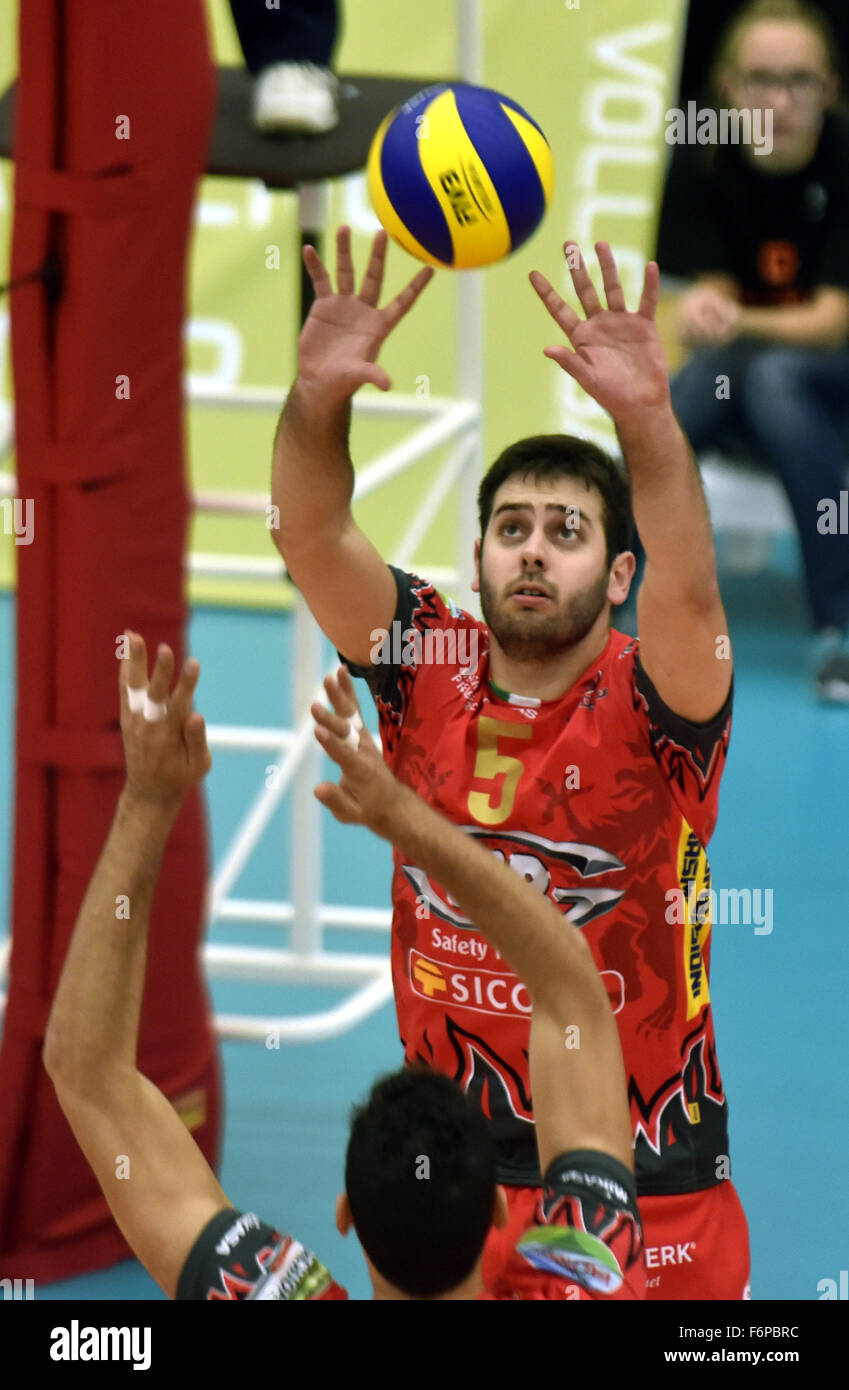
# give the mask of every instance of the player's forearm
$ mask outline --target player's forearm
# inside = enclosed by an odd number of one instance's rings
[[[646,412],[626,422],[616,422],[619,441],[632,479],[634,519],[650,565],[669,593],[697,603],[712,594],[717,584],[716,560],[710,519],[698,466],[670,405]]]
[[[351,409],[349,401],[329,406],[322,401],[320,390],[298,379],[291,390],[277,428],[273,452],[272,501],[277,510],[278,526],[272,534],[285,559],[287,550],[318,536],[328,528],[338,527],[348,515],[354,488],[354,472],[348,448]]]
[[[535,1005],[543,1005],[560,1019],[577,1022],[587,1009],[609,1008],[607,996],[584,938],[543,895],[405,787],[400,785],[379,831],[450,894],[462,911],[506,959],[529,990]]]
[[[738,331],[741,335],[767,339],[779,343],[802,348],[836,350],[846,347],[848,326],[845,314],[828,307],[807,304],[795,306],[748,307],[741,310]]]
[[[711,272],[700,275],[695,282],[695,289],[708,288],[736,302],[740,299],[740,282],[733,276],[724,272]]]
[[[44,1042],[43,1056],[46,1068],[55,1080],[80,1091],[95,1092],[127,1068],[135,1069],[140,1015],[145,976],[148,925],[152,901],[168,836],[179,807],[160,806],[135,800],[125,791],[121,794],[111,829],[81,906],[55,995]]]
[[[529,1070],[538,1148],[543,1173],[554,1158],[571,1149],[594,1149],[611,1154],[633,1171],[633,1146],[625,1070],[617,1024],[606,996],[594,1012],[586,1008],[581,1018],[564,1019],[535,1004],[531,1024],[529,1052]]]

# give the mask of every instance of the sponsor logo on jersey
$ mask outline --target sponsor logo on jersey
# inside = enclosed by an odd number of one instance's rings
[[[440,992],[444,994],[447,990],[447,985],[442,971],[438,965],[424,957],[419,956],[412,963],[412,969],[411,978],[418,982],[421,992],[428,998],[432,998]]]
[[[468,956],[483,963],[489,951],[488,945],[482,940],[470,934],[457,932],[449,933],[434,926],[431,930],[431,943],[434,949],[442,950],[447,953]],[[493,947],[493,953],[496,959],[500,959],[499,953]]]
[[[590,1291],[610,1295],[622,1287],[623,1279],[621,1267],[609,1246],[593,1234],[570,1227],[555,1225],[532,1228],[523,1234],[517,1243],[517,1250],[532,1266],[562,1278],[574,1280]]]
[[[463,984],[457,984],[455,993],[449,994],[449,982],[455,973],[460,981],[466,981],[468,972],[457,972],[443,962],[436,962],[418,952],[412,952],[411,981],[416,992],[431,1000],[439,1000],[465,1004],[472,994],[480,1001],[484,994],[489,1000],[496,991],[482,990],[473,984],[470,988]],[[484,961],[490,948],[483,942],[474,938],[465,938],[458,933],[448,934],[435,927],[431,931],[432,948]],[[613,1014],[618,1014],[624,1006],[625,1000],[624,978],[618,970],[600,971]],[[518,983],[518,977],[511,972],[478,972],[474,975],[491,973],[495,978],[509,981],[511,990]],[[514,1010],[500,1008],[496,1002],[484,1011],[513,1014]],[[499,953],[492,948],[493,960],[501,960]],[[517,1013],[524,1015],[531,1010],[520,1007]]]
[[[493,854],[559,907],[567,921],[580,928],[612,910],[624,896],[624,890],[587,884],[586,880],[600,875],[624,870],[626,866],[621,859],[600,847],[585,843],[552,841],[544,837],[528,833],[462,826],[465,833],[484,842]],[[401,869],[427,913],[457,927],[471,927],[470,921],[451,901],[443,898],[424,872],[413,865],[404,864]],[[576,871],[581,883],[569,887],[552,887],[552,869]]]
[[[678,852],[678,876],[684,900],[696,908],[688,911],[683,928],[683,959],[687,1006],[686,1019],[691,1020],[710,1000],[709,986],[703,952],[711,929],[710,912],[710,869],[704,848],[685,820],[682,820]]]
[[[688,1241],[674,1245],[666,1245],[659,1247],[646,1247],[645,1252],[646,1265],[650,1268],[664,1267],[670,1265],[692,1264],[696,1246],[696,1241]]]
[[[516,1017],[528,1017],[532,1011],[532,1003],[526,987],[513,973],[506,971],[487,971],[472,967],[456,970],[432,960],[415,949],[409,951],[409,975],[414,992],[427,1000],[448,1003],[478,1012]]]

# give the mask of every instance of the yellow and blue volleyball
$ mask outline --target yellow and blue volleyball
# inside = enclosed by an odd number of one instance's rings
[[[369,192],[378,219],[394,241],[418,259],[435,266],[463,269],[489,265],[509,255],[525,242],[539,226],[552,196],[554,171],[550,147],[540,127],[517,102],[491,89],[465,84],[436,84],[425,89],[387,115],[373,139],[367,166]]]

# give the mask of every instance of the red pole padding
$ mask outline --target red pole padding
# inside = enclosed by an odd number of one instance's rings
[[[113,1263],[129,1253],[57,1103],[40,1059],[45,1025],[77,912],[106,835],[124,776],[118,717],[116,640],[127,626],[142,632],[151,654],[160,640],[173,646],[178,665],[185,657],[184,553],[190,509],[184,466],[181,385],[186,259],[196,182],[203,170],[214,109],[215,85],[201,0],[149,0],[134,6],[107,0],[29,0],[20,7],[20,55],[15,144],[15,199],[11,279],[38,268],[49,255],[60,268],[62,288],[58,301],[39,280],[19,287],[11,296],[19,494],[32,502],[33,543],[18,546],[16,799],[11,969],[0,1066],[0,1274],[49,1281]],[[188,800],[169,842],[153,909],[138,1066],[175,1102],[211,1164],[217,1163],[220,1122],[220,1077],[208,999],[198,959],[208,862],[204,804],[198,794]]]

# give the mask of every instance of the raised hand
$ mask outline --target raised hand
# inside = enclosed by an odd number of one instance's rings
[[[342,225],[337,232],[337,288],[334,293],[331,276],[313,246],[304,246],[303,259],[314,288],[316,297],[301,333],[299,345],[299,382],[320,392],[324,402],[332,403],[348,399],[362,385],[370,382],[382,390],[390,390],[391,383],[387,373],[375,363],[384,340],[410,309],[433,275],[432,268],[426,267],[419,271],[400,294],[381,309],[378,305],[384,274],[388,235],[382,230],[374,237],[370,257],[359,291],[355,294],[354,269],[351,254],[350,228]]]
[[[561,345],[545,348],[545,355],[555,361],[619,423],[635,417],[642,411],[669,405],[668,364],[654,319],[658,300],[659,270],[655,261],[647,264],[639,309],[634,313],[628,312],[611,247],[602,241],[595,246],[602,272],[607,308],[602,306],[576,244],[568,242],[563,247],[570,265],[573,284],[586,316],[584,320],[559,296],[547,279],[537,271],[531,272],[530,281],[549,313],[565,333],[574,351]]]
[[[317,701],[310,707],[316,726],[314,735],[326,752],[339,766],[342,776],[338,785],[331,782],[322,783],[314,789],[316,797],[342,823],[363,825],[390,839],[393,797],[399,785],[384,762],[380,751],[363,725],[352,679],[346,668],[340,667],[336,674],[325,679],[324,686],[333,708],[333,712]]]
[[[140,634],[124,633],[128,640],[128,655],[120,663],[121,722],[126,764],[126,790],[134,800],[176,809],[187,792],[206,775],[212,764],[203,716],[192,711],[192,699],[201,669],[195,659],[187,660],[171,692],[175,658],[170,647],[160,644],[149,680],[146,645]]]

